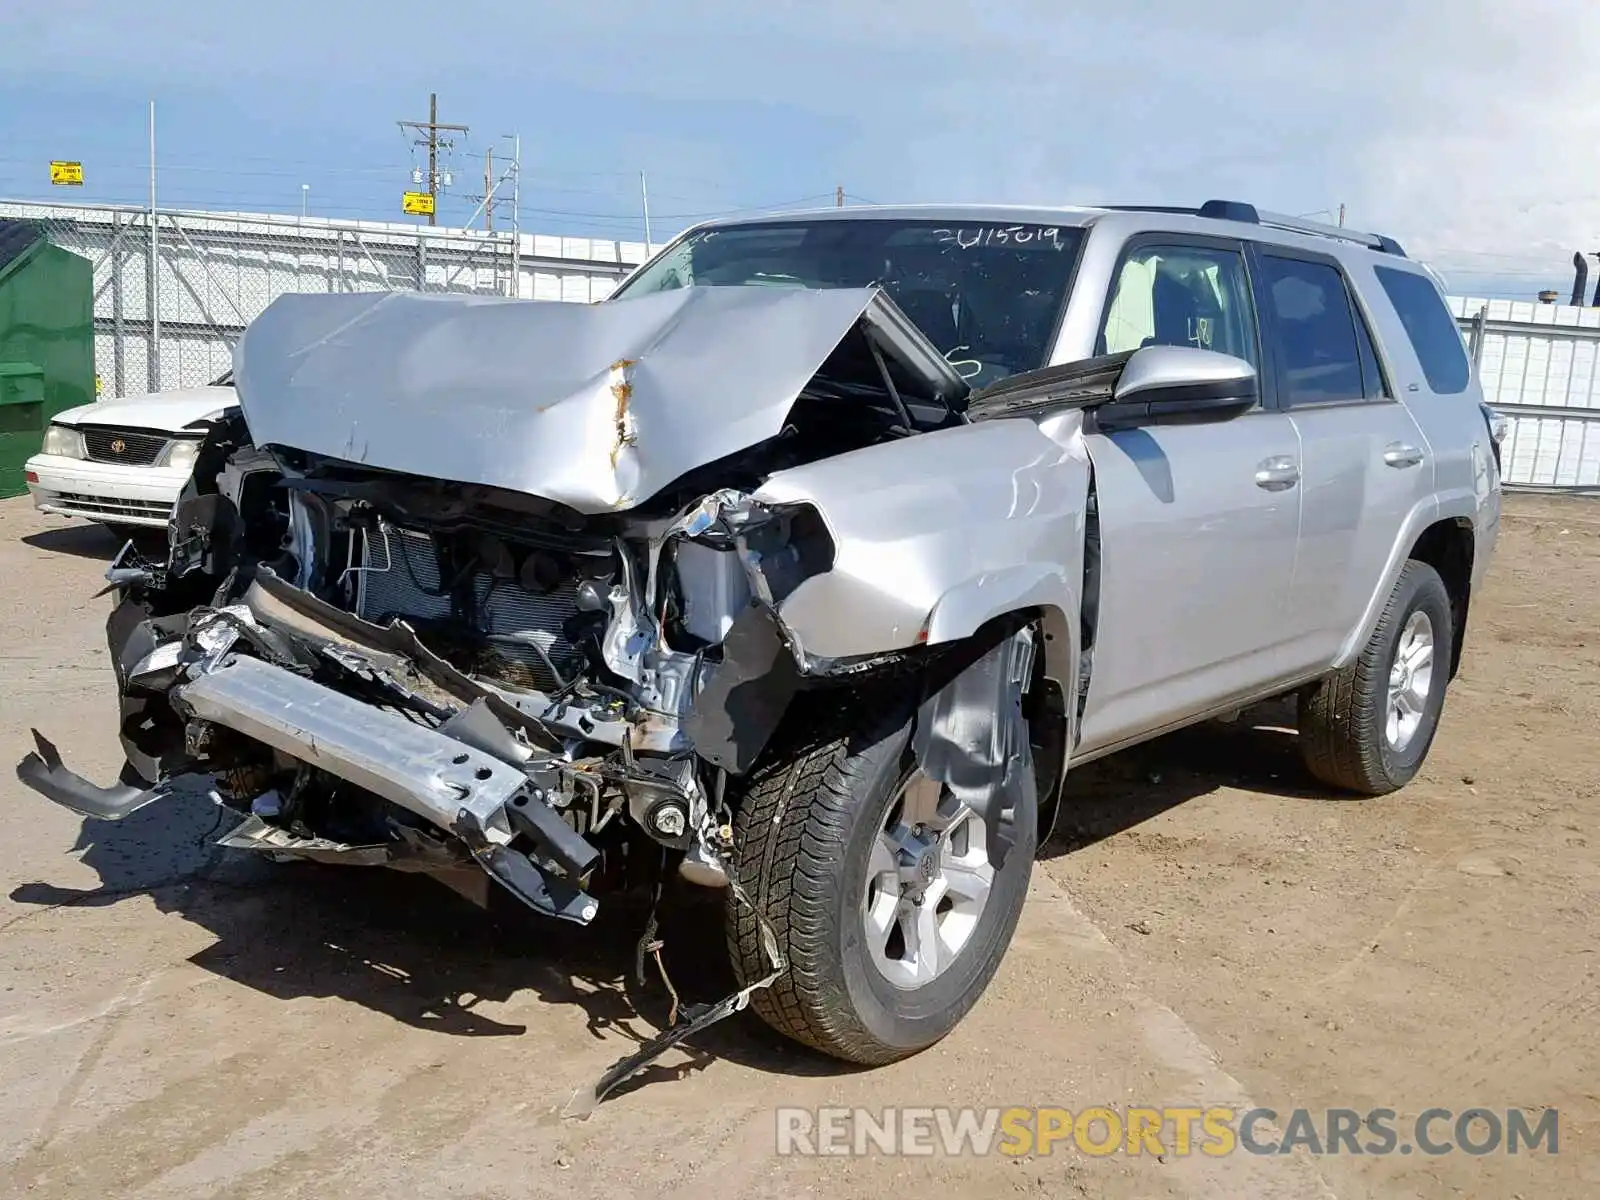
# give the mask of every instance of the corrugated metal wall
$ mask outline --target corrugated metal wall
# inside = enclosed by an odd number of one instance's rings
[[[1467,338],[1487,402],[1507,416],[1511,427],[1503,450],[1505,482],[1512,487],[1600,492],[1600,308],[1453,297],[1449,303]]]
[[[283,293],[394,290],[510,295],[581,302],[603,299],[645,254],[643,243],[454,229],[413,224],[292,218],[250,214],[157,211],[153,242],[150,212],[135,208],[27,204],[0,200],[0,216],[40,220],[56,244],[90,258],[95,270],[96,367],[105,397],[205,384],[230,367],[232,345],[246,324]]]

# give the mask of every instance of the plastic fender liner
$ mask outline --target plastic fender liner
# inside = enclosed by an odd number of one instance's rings
[[[18,780],[38,793],[78,814],[100,820],[119,820],[168,794],[164,787],[146,787],[131,764],[125,765],[116,784],[106,787],[98,786],[64,766],[56,747],[37,730],[32,730],[36,749],[25,756],[15,767]]]
[[[1008,634],[923,698],[916,715],[911,744],[915,758],[928,778],[943,784],[958,801],[968,806],[985,824],[989,858],[999,867],[1016,842],[1018,814],[1037,806],[1038,798],[1028,727],[1021,700],[1031,681],[1036,632],[1030,624]]]
[[[701,758],[736,775],[747,771],[767,744],[789,706],[800,684],[800,670],[776,615],[762,604],[752,604],[737,616],[722,643],[724,658],[680,725]]]

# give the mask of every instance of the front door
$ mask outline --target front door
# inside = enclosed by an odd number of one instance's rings
[[[1284,650],[1294,632],[1285,614],[1300,521],[1300,441],[1293,421],[1269,402],[1227,422],[1153,427],[1089,435],[1100,538],[1099,602],[1089,692],[1082,724],[1081,752],[1102,749],[1183,720],[1280,677]],[[1113,353],[1152,344],[1191,345],[1262,363],[1255,305],[1244,248],[1230,240],[1143,234],[1126,245],[1105,310],[1097,352]]]

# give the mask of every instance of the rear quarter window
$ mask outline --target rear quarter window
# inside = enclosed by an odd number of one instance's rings
[[[1437,288],[1423,275],[1388,267],[1375,267],[1375,274],[1397,313],[1416,354],[1431,390],[1440,394],[1463,393],[1470,380],[1470,367],[1459,331]]]

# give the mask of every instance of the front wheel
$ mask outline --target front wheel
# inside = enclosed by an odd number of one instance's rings
[[[1300,742],[1306,767],[1322,782],[1365,795],[1382,795],[1406,785],[1418,772],[1430,748],[1442,712],[1454,639],[1450,595],[1433,566],[1411,559],[1404,566],[1387,605],[1363,651],[1352,664],[1303,691],[1299,703]]]
[[[837,717],[836,732],[768,759],[744,788],[735,823],[735,872],[743,890],[772,923],[789,968],[770,987],[752,993],[752,1008],[778,1032],[840,1059],[870,1065],[888,1063],[922,1050],[948,1034],[982,995],[1010,943],[1027,890],[1036,842],[1035,805],[1018,806],[1014,839],[1001,864],[990,860],[985,822],[919,771],[908,752],[911,704],[859,706]],[[755,916],[729,894],[728,941],[735,972],[744,986],[768,974]]]

